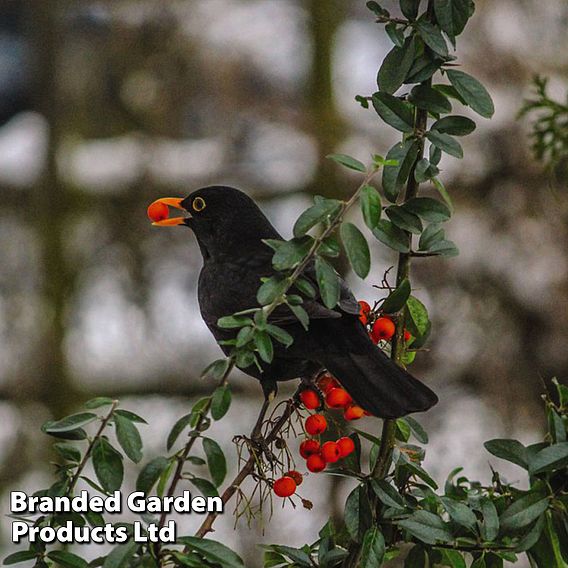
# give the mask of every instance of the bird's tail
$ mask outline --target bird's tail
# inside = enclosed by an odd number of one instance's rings
[[[336,349],[327,350],[322,362],[326,367],[340,382],[358,404],[373,415],[383,418],[397,418],[411,413],[426,411],[438,402],[438,398],[433,391],[406,371],[397,365],[370,341],[363,326],[357,326],[357,332],[345,333],[340,334],[342,345]],[[349,345],[342,344],[347,339]]]

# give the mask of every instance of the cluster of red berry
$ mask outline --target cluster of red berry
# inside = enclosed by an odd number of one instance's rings
[[[376,317],[373,321],[374,314],[369,304],[364,300],[359,301],[360,310],[360,314],[359,318],[361,322],[365,327],[370,326],[369,335],[372,341],[376,344],[384,340],[389,341],[394,336],[396,328],[395,324],[389,316],[383,315]],[[404,341],[408,342],[413,338],[408,330],[404,330]]]

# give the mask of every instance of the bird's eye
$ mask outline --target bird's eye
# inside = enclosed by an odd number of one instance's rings
[[[205,209],[206,205],[206,204],[205,200],[201,197],[197,197],[193,200],[192,204],[192,208],[197,212],[199,212]]]

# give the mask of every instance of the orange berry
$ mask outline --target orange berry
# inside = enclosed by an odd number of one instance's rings
[[[336,442],[328,441],[323,444],[321,451],[321,456],[326,463],[334,463],[338,461],[341,457],[339,448]]]
[[[384,317],[379,317],[374,323],[372,329],[372,336],[375,342],[377,342],[380,340],[390,340],[395,332],[395,326],[393,322],[390,318]]]
[[[345,409],[344,416],[345,420],[349,420],[348,421],[360,419],[364,414],[364,409],[356,405],[352,405]]]
[[[409,342],[412,338],[412,337],[411,333],[407,330],[405,328],[404,333],[404,340],[405,342]]]
[[[314,390],[310,389],[306,389],[300,393],[300,399],[306,409],[317,409],[320,405],[320,399],[318,394]]]
[[[327,422],[324,416],[320,414],[315,414],[308,417],[305,423],[305,428],[306,432],[310,435],[318,435],[322,433],[326,430],[327,426]]]
[[[284,498],[289,497],[295,493],[297,485],[293,478],[288,476],[285,476],[275,481],[273,485],[273,490],[276,495]]]
[[[337,445],[340,453],[340,457],[343,458],[351,454],[355,449],[355,444],[352,438],[346,436],[341,438],[337,441]]]
[[[330,390],[339,386],[338,382],[332,375],[328,373],[324,373],[318,380],[318,387],[326,394]]]
[[[303,481],[303,477],[301,473],[295,470],[290,470],[284,475],[293,479],[297,486],[301,485]]]
[[[160,221],[169,218],[169,210],[168,206],[163,203],[159,202],[154,202],[148,206],[147,210],[147,214],[150,220],[154,222]]]
[[[326,463],[320,454],[313,454],[307,459],[306,464],[307,467],[310,472],[317,473],[322,471],[326,468]]]
[[[345,389],[339,388],[332,388],[326,395],[326,401],[327,405],[331,408],[344,408],[352,403],[352,398]]]
[[[314,454],[319,453],[320,449],[320,444],[318,441],[309,439],[303,441],[300,445],[299,451],[301,456],[305,459]]]

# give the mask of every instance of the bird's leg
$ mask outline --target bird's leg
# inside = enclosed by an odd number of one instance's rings
[[[253,445],[258,447],[267,457],[269,461],[273,461],[274,457],[263,437],[262,433],[262,429],[267,412],[270,405],[276,396],[277,392],[277,386],[275,382],[271,381],[265,381],[261,383],[264,396],[264,401],[258,416],[254,427],[251,433],[250,440]]]

